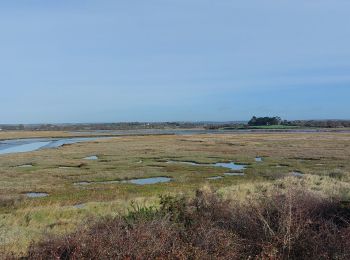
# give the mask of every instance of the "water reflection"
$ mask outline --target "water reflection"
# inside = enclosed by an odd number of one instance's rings
[[[233,170],[240,171],[246,169],[247,165],[241,164],[237,164],[233,162],[223,163],[206,164],[202,164],[193,162],[183,161],[169,161],[166,163],[178,163],[191,165],[196,166],[210,166],[226,168]]]
[[[93,156],[89,156],[82,159],[89,160],[98,160],[98,157],[94,155]]]
[[[173,179],[172,178],[166,177],[153,177],[149,178],[140,178],[127,180],[123,180],[119,181],[120,180],[103,181],[89,182],[85,181],[79,182],[74,183],[74,185],[84,185],[82,186],[93,184],[111,184],[126,183],[130,183],[140,185],[146,185],[150,184],[163,183],[169,182]]]
[[[7,154],[16,153],[29,152],[41,149],[50,148],[56,148],[60,147],[64,145],[90,141],[103,138],[109,138],[107,137],[95,137],[91,138],[85,137],[87,138],[62,138],[58,139],[46,138],[19,139],[9,140],[0,141],[0,155]]]
[[[47,193],[37,192],[28,192],[30,193],[26,193],[26,196],[30,198],[36,198],[47,197],[48,195]]]

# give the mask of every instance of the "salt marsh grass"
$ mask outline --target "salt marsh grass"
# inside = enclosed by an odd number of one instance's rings
[[[32,240],[37,241],[48,234],[64,234],[84,224],[87,219],[108,216],[122,215],[129,211],[131,201],[137,201],[144,205],[158,205],[160,195],[182,195],[193,196],[196,190],[206,185],[225,198],[242,200],[267,193],[273,189],[287,190],[290,185],[327,197],[337,197],[343,200],[349,200],[350,166],[350,134],[342,133],[270,133],[262,134],[253,134],[229,134],[174,136],[125,136],[68,145],[56,149],[40,150],[28,153],[1,155],[0,160],[0,212],[1,246],[20,255],[24,253]],[[231,162],[247,165],[243,176],[233,176],[225,175],[229,169],[209,165]],[[172,178],[171,182],[146,185],[137,185],[123,181],[132,179],[162,177]],[[68,133],[39,133],[33,132],[11,137],[56,136],[63,136]],[[50,195],[42,198],[26,198],[28,192],[46,193]],[[166,162],[179,161],[195,162],[204,166]],[[299,178],[288,176],[293,171],[301,172],[303,176]],[[121,181],[122,182],[100,185],[93,182]],[[95,154],[99,160],[86,160],[82,159]],[[73,185],[78,182],[90,182],[90,185]],[[256,156],[263,157],[263,162],[255,162]],[[207,180],[216,176],[224,177],[216,180]],[[33,167],[16,167],[28,164]],[[85,206],[74,207],[81,204]]]

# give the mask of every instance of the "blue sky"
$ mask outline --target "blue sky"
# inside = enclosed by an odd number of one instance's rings
[[[249,1],[221,0],[131,0],[125,1],[113,0],[62,0],[58,1],[36,0],[5,0],[0,2],[0,123],[38,123],[141,121],[206,121],[247,120],[253,115],[277,115],[289,119],[350,118],[350,0],[253,0]]]

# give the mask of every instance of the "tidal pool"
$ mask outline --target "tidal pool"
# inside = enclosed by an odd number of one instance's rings
[[[219,167],[228,168],[232,170],[238,170],[240,171],[246,169],[246,165],[241,164],[237,164],[233,162],[229,162],[231,163],[218,163],[212,164],[212,166]]]
[[[30,198],[37,198],[46,197],[50,194],[46,193],[38,192],[28,192],[30,193],[26,193],[26,196]]]
[[[85,207],[87,205],[84,203],[79,203],[81,204],[77,204],[73,206],[73,207],[77,209],[81,209]]]
[[[296,171],[294,171],[290,173],[292,176],[299,177],[303,177],[304,174],[302,172]]]
[[[74,183],[74,185],[81,185],[100,184],[109,184],[126,183],[130,183],[140,185],[144,185],[169,182],[173,179],[172,178],[166,177],[152,177],[150,178],[140,178],[127,180],[123,180],[119,181],[120,180],[103,181],[89,182],[85,181],[79,182]]]
[[[82,159],[89,160],[98,160],[98,157],[95,155],[91,156],[89,156]]]
[[[224,175],[229,176],[245,176],[245,174],[241,172],[232,173],[228,172],[230,173],[224,173]]]
[[[170,164],[172,163],[176,163],[174,164],[178,163],[190,165],[195,166],[209,166],[209,164],[201,164],[193,162],[183,161],[168,161],[166,162]]]
[[[214,176],[216,177],[212,177],[206,178],[210,180],[216,180],[224,178],[221,176]]]
[[[210,166],[226,168],[233,170],[240,171],[246,169],[247,165],[239,164],[237,164],[233,162],[223,163],[205,164],[201,164],[192,162],[182,161],[169,161],[166,163],[178,163],[191,165],[196,166]]]
[[[130,183],[140,185],[144,185],[151,184],[162,183],[169,182],[173,179],[172,178],[166,177],[154,177],[150,178],[146,178],[134,179],[122,181],[122,183]]]

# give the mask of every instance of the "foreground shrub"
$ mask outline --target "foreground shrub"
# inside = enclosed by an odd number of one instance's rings
[[[242,204],[238,202],[226,201],[221,199],[212,192],[198,191],[194,199],[189,200],[181,197],[162,197],[160,209],[138,209],[124,218],[111,218],[102,220],[87,229],[83,229],[64,237],[47,238],[44,242],[31,245],[27,258],[32,259],[217,259],[246,259],[250,258],[265,259],[350,259],[350,212],[348,207],[339,202],[317,197],[310,193],[292,190],[282,194],[278,193]]]

